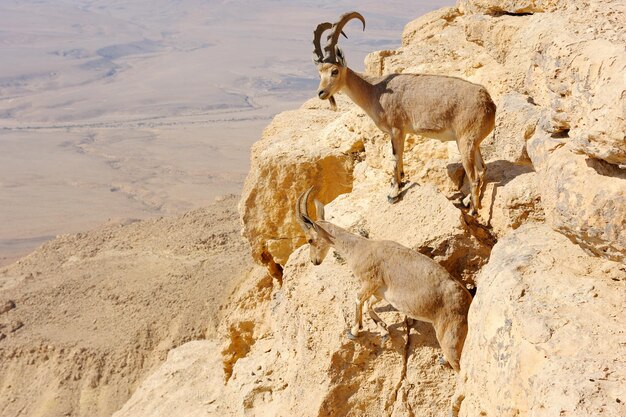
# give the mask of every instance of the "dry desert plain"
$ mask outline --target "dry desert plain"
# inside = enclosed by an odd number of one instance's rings
[[[358,24],[352,23],[350,39],[342,41],[353,67],[360,69],[365,55],[376,49],[397,47],[403,26],[413,17],[445,5],[452,5],[452,0],[423,3],[395,1],[390,8],[376,1],[211,1],[190,0],[122,1],[106,0],[4,1],[0,2],[0,265],[6,265],[58,234],[80,232],[102,224],[175,214],[206,205],[219,195],[239,193],[249,166],[249,150],[273,115],[288,108],[296,108],[316,91],[317,75],[310,59],[312,30],[323,19],[331,20],[345,11],[357,8],[368,17],[367,37],[361,34]]]

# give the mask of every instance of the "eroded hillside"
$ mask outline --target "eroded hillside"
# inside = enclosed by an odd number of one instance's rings
[[[123,405],[140,381],[157,365],[164,361],[169,350],[191,340],[215,337],[221,304],[239,283],[250,275],[265,274],[252,266],[247,245],[240,239],[235,196],[230,196],[212,206],[177,217],[107,226],[91,232],[58,237],[19,262],[0,271],[2,311],[0,321],[0,416],[109,416]]]

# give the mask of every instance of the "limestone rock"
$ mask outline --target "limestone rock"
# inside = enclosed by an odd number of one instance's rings
[[[478,289],[469,313],[469,331],[464,349],[455,401],[462,417],[485,416],[511,417],[516,416],[593,416],[597,415],[620,416],[626,412],[623,387],[626,383],[626,372],[623,319],[626,313],[626,270],[624,265],[589,256],[565,237],[543,225],[524,225],[498,242],[494,248],[489,262],[478,277]]]
[[[624,88],[622,75],[626,70],[626,57],[623,53],[624,36],[623,31],[624,11],[617,3],[610,1],[541,2],[531,1],[492,2],[488,0],[461,2],[459,6],[465,15],[448,8],[433,12],[407,25],[403,34],[403,47],[396,51],[372,54],[368,59],[371,65],[366,67],[375,73],[418,72],[456,76],[485,85],[496,103],[500,104],[502,96],[513,94],[524,96],[545,114],[543,129],[551,133],[566,132],[576,146],[578,152],[618,165],[626,163],[626,123],[623,112]],[[553,12],[518,16],[500,15],[501,11],[516,13],[529,6]],[[536,119],[535,114],[523,123],[524,128]],[[498,11],[494,17],[487,13],[494,6]],[[499,105],[497,115],[500,121],[506,116],[498,115],[502,109]]]
[[[531,65],[524,78],[524,89],[547,114],[542,124],[543,130],[571,138],[578,152],[618,165],[626,163],[626,141],[623,136],[626,129],[623,106],[624,92],[623,74],[626,70],[626,57],[623,52],[624,39],[602,38],[584,26],[572,31],[572,18],[549,19],[544,16],[536,25],[520,32],[520,36],[534,43],[539,52],[526,55]],[[545,38],[548,31],[559,34],[546,43]],[[580,36],[578,31],[586,31],[588,35]],[[566,67],[561,64],[565,61],[569,62]]]
[[[353,169],[357,161],[364,160],[362,170],[367,170],[379,181],[374,187],[387,190],[389,180],[392,174],[392,160],[391,143],[389,137],[377,128],[370,118],[352,104],[342,95],[337,95],[339,113],[319,108],[319,99],[311,100],[299,110],[278,115],[264,133],[264,138],[255,144],[252,151],[252,167],[246,181],[239,209],[243,224],[243,234],[251,244],[253,256],[259,262],[275,267],[277,277],[292,251],[304,242],[303,234],[295,218],[295,203],[299,195],[311,186],[316,186],[316,197],[325,204],[338,196],[351,190],[355,182]],[[464,176],[456,143],[446,143],[413,135],[407,138],[404,159],[407,180],[423,184],[430,183],[449,196],[457,193]],[[381,193],[378,199],[388,206],[386,194]]]
[[[162,365],[142,383],[129,400],[121,409],[114,413],[112,417],[151,417],[182,416],[197,417],[211,415],[219,416],[236,415],[230,408],[221,383],[223,379],[223,372],[217,341],[192,341],[169,352],[166,362]]]
[[[437,260],[459,279],[478,283],[478,292],[471,309],[470,334],[465,346],[456,398],[461,416],[625,415],[622,387],[626,381],[623,358],[624,267],[611,260],[624,260],[626,208],[623,171],[616,166],[626,163],[623,110],[624,12],[618,1],[509,0],[461,0],[458,7],[434,11],[406,25],[399,50],[374,52],[365,59],[368,73],[416,72],[454,76],[485,85],[498,106],[496,132],[481,144],[488,168],[482,208],[477,218],[467,216],[455,202],[464,179],[456,145],[409,135],[404,158],[407,184],[402,200],[392,206],[385,201],[391,172],[390,141],[364,113],[339,93],[337,112],[328,111],[328,103],[313,99],[298,110],[278,115],[253,149],[252,165],[239,209],[255,260],[266,263],[281,281],[263,275],[251,276],[229,298],[220,326],[220,342],[182,346],[155,375],[166,390],[149,377],[125,409],[125,416],[159,416],[158,408],[171,413],[176,402],[185,415],[260,416],[436,416],[447,415],[456,378],[452,371],[435,364],[440,351],[430,325],[417,323],[407,332],[402,316],[387,305],[378,306],[379,313],[390,325],[391,339],[383,345],[372,322],[365,318],[365,330],[355,342],[344,337],[354,314],[353,297],[359,286],[340,256],[331,251],[322,265],[313,267],[293,212],[297,195],[314,184],[318,198],[327,205],[326,219],[371,238],[396,240]],[[194,388],[211,383],[211,388],[190,400]],[[183,394],[168,401],[166,392],[177,389]]]
[[[481,151],[485,160],[505,160],[513,163],[531,165],[526,149],[526,142],[534,133],[541,114],[530,98],[516,93],[508,93],[501,97],[497,107],[495,132],[483,140],[481,144]]]
[[[461,11],[466,14],[475,13],[480,13],[493,15],[508,14],[519,14],[554,11],[559,7],[563,7],[566,2],[561,0],[507,0],[503,1],[493,0],[460,0],[458,4]]]
[[[626,259],[626,172],[608,163],[572,153],[566,140],[552,138],[545,135],[537,135],[529,141],[528,150],[534,165],[538,171],[539,187],[547,221],[554,229],[564,234],[595,255],[622,262]]]
[[[364,315],[364,329],[354,342],[344,335],[354,316],[354,295],[359,286],[342,260],[331,251],[322,265],[316,267],[310,264],[307,245],[293,252],[285,267],[282,287],[275,286],[271,298],[263,298],[250,286],[233,299],[242,310],[228,318],[238,323],[254,316],[254,325],[243,332],[247,341],[237,348],[241,353],[230,365],[229,376],[225,372],[224,360],[232,357],[212,341],[191,342],[171,351],[166,362],[141,384],[131,399],[114,417],[166,417],[173,413],[192,416],[208,415],[233,416],[363,416],[368,417],[418,415],[426,417],[437,417],[448,410],[454,389],[456,374],[449,368],[440,366],[437,359],[441,352],[431,325],[417,322],[408,328],[402,315],[384,303],[376,307],[380,317],[390,325],[390,340],[382,342],[372,321]],[[242,306],[252,299],[264,299],[264,303],[248,308]]]
[[[355,233],[363,234],[373,239],[393,240],[427,255],[442,265],[457,279],[472,284],[474,275],[487,259],[493,243],[482,229],[476,229],[465,217],[460,210],[431,184],[418,185],[412,182],[407,185],[400,201],[390,205],[386,200],[386,189],[379,177],[372,177],[366,181],[360,182],[351,193],[342,195],[326,207],[326,219]]]
[[[537,174],[533,172],[525,172],[520,168],[505,164],[503,168],[507,170],[508,176],[502,176],[500,181],[491,181],[489,176],[483,199],[483,206],[479,213],[481,217],[491,227],[494,234],[498,238],[502,237],[526,223],[540,223],[544,221],[545,217],[541,200],[541,195],[539,191]],[[493,175],[497,168],[492,164],[489,174]],[[515,176],[515,167],[518,171]]]
[[[321,202],[328,202],[338,195],[350,190],[352,186],[352,171],[355,160],[363,149],[362,138],[350,133],[351,126],[343,120],[351,115],[345,112],[334,112],[326,108],[320,108],[320,104],[328,104],[316,99],[304,104],[301,109],[279,114],[265,130],[262,139],[253,146],[251,170],[246,180],[239,206],[239,210],[243,224],[243,234],[250,243],[254,260],[271,266],[277,264],[284,265],[293,249],[304,242],[294,216],[294,210],[297,197],[309,187],[315,185]],[[340,101],[339,106],[345,109],[348,104]]]
[[[107,225],[93,231],[56,237],[13,265],[0,269],[0,335],[0,379],[0,416],[93,417],[109,417],[124,405],[138,385],[163,362],[172,348],[194,339],[216,339],[223,333],[217,329],[223,311],[221,306],[233,291],[256,277],[250,271],[258,271],[268,281],[264,268],[254,266],[248,247],[240,236],[239,216],[235,209],[237,198],[230,196],[209,207],[194,210],[175,217]],[[181,408],[190,391],[166,395]],[[269,296],[263,285],[254,285],[254,292],[259,300]],[[211,389],[203,386],[203,394]],[[156,400],[149,396],[144,402]],[[216,356],[221,367],[221,355]]]

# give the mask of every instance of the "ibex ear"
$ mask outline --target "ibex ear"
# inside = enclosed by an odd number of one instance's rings
[[[325,213],[324,206],[319,200],[315,199],[314,200],[314,204],[316,209],[317,219],[320,220],[325,220]]]
[[[336,51],[336,54],[337,64],[344,67],[346,66],[346,62],[345,57],[341,49],[337,46],[335,47]]]

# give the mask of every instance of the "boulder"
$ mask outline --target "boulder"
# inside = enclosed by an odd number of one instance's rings
[[[465,14],[480,13],[492,15],[512,14],[517,15],[542,12],[549,12],[565,6],[566,2],[561,0],[506,0],[502,1],[496,0],[460,0],[458,3],[459,10]]]
[[[345,121],[353,116],[345,111],[335,112],[329,109],[327,103],[314,99],[304,104],[301,109],[278,114],[265,130],[262,139],[252,147],[251,169],[246,179],[239,206],[243,227],[242,233],[250,243],[253,258],[258,262],[268,265],[271,272],[279,276],[281,267],[293,250],[304,242],[303,236],[294,216],[295,205],[299,195],[311,186],[316,186],[319,199],[324,202],[330,201],[338,195],[349,191],[352,187],[352,171],[354,163],[363,149],[362,138],[351,132],[351,124]],[[347,101],[340,101],[339,106],[344,109],[349,108]]]
[[[373,169],[367,180],[359,181],[351,193],[342,195],[326,207],[326,219],[355,233],[364,235],[373,239],[392,240],[425,254],[441,264],[456,278],[469,284],[473,283],[474,274],[487,260],[493,242],[483,229],[478,228],[450,201],[431,184],[408,183],[401,195],[401,200],[394,204],[389,204],[386,199],[387,186]],[[358,167],[355,171],[357,179],[362,175]]]
[[[483,416],[511,417],[516,416],[623,416],[626,412],[623,387],[626,383],[626,373],[623,317],[626,313],[626,267],[622,264],[590,256],[562,235],[543,225],[524,225],[498,242],[494,247],[489,262],[477,277],[478,289],[469,313],[469,331],[463,352],[453,415],[466,417]]]
[[[551,227],[567,236],[594,255],[623,262],[626,258],[626,172],[611,164],[572,152],[569,142],[565,139],[556,139],[546,135],[537,134],[528,142],[528,152],[538,173],[539,188],[547,222]]]
[[[515,93],[508,93],[501,97],[497,104],[496,125],[493,133],[483,140],[481,144],[481,150],[483,157],[486,161],[501,160],[509,161],[515,164],[530,165],[531,163],[526,150],[526,142],[534,133],[541,113],[530,97]]]
[[[226,398],[233,400],[232,393],[225,392],[221,382],[223,378],[223,372],[218,344],[214,341],[205,340],[190,342],[170,351],[165,362],[140,384],[132,396],[121,409],[114,413],[112,417],[161,417],[178,416],[197,417],[211,415],[218,415],[223,416],[236,415]]]
[[[545,220],[545,216],[537,183],[538,179],[537,173],[525,171],[519,167],[513,167],[509,164],[503,164],[499,166],[493,163],[488,171],[487,184],[484,190],[483,199],[483,206],[479,211],[480,217],[488,225],[496,238],[502,237],[526,223],[541,223]],[[491,180],[500,169],[505,169],[508,175],[504,175],[495,180]]]

